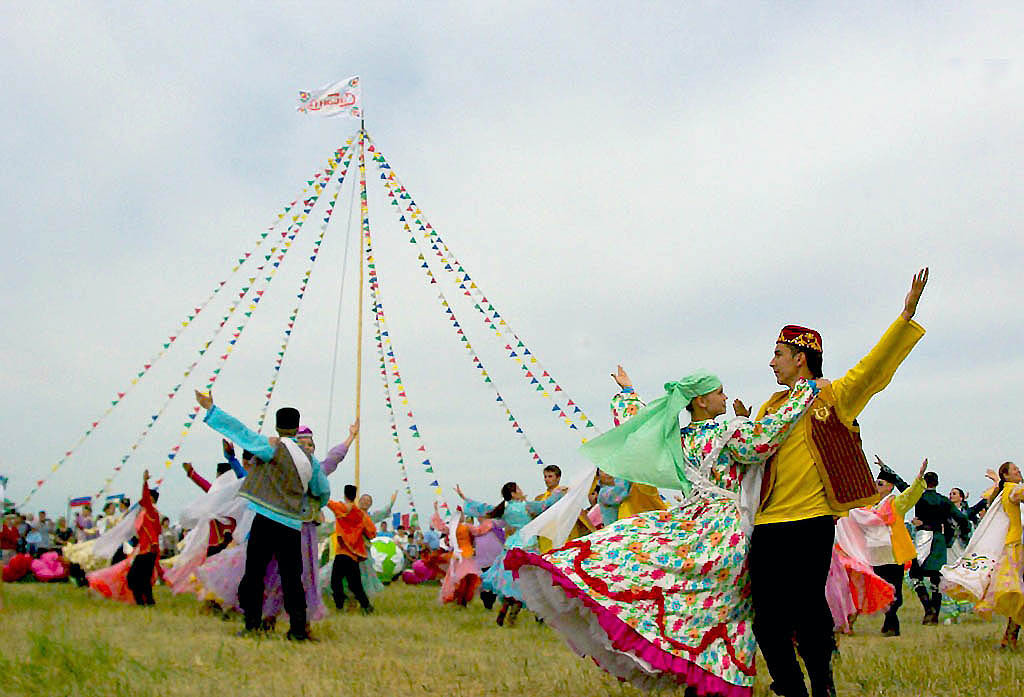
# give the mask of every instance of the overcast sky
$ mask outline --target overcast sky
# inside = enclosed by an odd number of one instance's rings
[[[605,429],[615,363],[623,363],[646,398],[658,396],[662,383],[702,366],[720,373],[730,394],[757,406],[776,389],[768,363],[779,326],[799,322],[824,335],[826,376],[837,378],[865,354],[900,311],[913,271],[927,264],[933,272],[917,318],[929,330],[893,380],[861,416],[866,449],[909,477],[926,455],[943,481],[979,493],[984,469],[1021,456],[1022,298],[1023,11],[1020,4],[831,3],[368,3],[306,2],[299,4],[6,3],[0,10],[0,43],[3,239],[1,465],[19,502],[39,478],[48,480],[28,508],[60,509],[68,497],[95,493],[166,399],[248,275],[230,268],[357,124],[296,114],[296,91],[360,74],[369,131],[449,248],[563,388]],[[501,483],[514,478],[531,494],[542,489],[541,476],[446,321],[371,165],[369,195],[381,290],[404,384],[436,476],[419,467],[402,407],[399,424],[418,504],[430,506],[430,478],[497,502]],[[342,192],[305,297],[270,408],[298,406],[324,454],[336,312],[341,298],[342,328],[330,440],[339,441],[354,415],[356,224],[343,288],[350,182]],[[218,404],[254,424],[321,217],[313,214],[241,338],[214,391]],[[541,456],[571,472],[581,467],[577,435],[552,414],[462,296],[442,278],[466,335]],[[193,402],[188,381],[111,486],[136,498],[143,468],[166,478],[160,507],[173,514],[199,492],[180,472],[162,465]],[[363,487],[381,499],[399,486],[373,344],[367,342],[363,389]],[[222,279],[226,289],[55,475],[50,469]],[[178,456],[208,475],[219,458],[218,437],[197,422]],[[336,490],[353,476],[349,460],[331,480]],[[193,376],[204,381],[214,363],[205,360]]]

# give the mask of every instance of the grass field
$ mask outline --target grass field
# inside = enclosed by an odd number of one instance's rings
[[[157,607],[139,608],[108,601],[69,585],[6,584],[6,608],[0,612],[0,695],[176,697],[217,697],[357,695],[389,697],[399,695],[638,695],[643,693],[613,680],[589,662],[573,656],[555,633],[524,612],[515,628],[499,628],[478,602],[468,610],[436,605],[437,587],[390,586],[375,599],[376,616],[331,612],[329,618],[313,627],[319,643],[299,645],[283,640],[283,626],[273,638],[259,640],[235,638],[240,621],[226,622],[203,613],[192,597],[173,597],[163,587],[157,589]],[[879,638],[880,617],[859,620],[856,635],[843,638],[836,674],[839,695],[932,696],[1020,696],[1024,679],[1024,650],[1008,653],[996,648],[1004,624],[971,617],[956,626],[921,627],[917,601],[911,597],[902,611],[904,635],[896,640]],[[760,662],[755,695],[769,695],[767,676]]]

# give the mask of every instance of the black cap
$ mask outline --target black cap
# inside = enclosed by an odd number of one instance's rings
[[[877,478],[878,479],[891,483],[901,492],[905,491],[910,485],[904,480],[894,471],[886,465],[881,465],[881,468]]]
[[[276,411],[276,428],[286,430],[298,430],[300,423],[300,414],[297,409],[290,407],[284,407]]]

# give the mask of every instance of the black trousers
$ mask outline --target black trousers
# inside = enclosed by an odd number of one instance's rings
[[[893,564],[873,566],[874,573],[894,586],[895,592],[894,600],[885,613],[881,631],[892,630],[899,632],[900,626],[897,613],[903,602],[903,590],[904,568],[903,564]]]
[[[794,641],[807,670],[813,696],[828,695],[832,685],[830,661],[834,647],[833,620],[826,600],[825,589],[834,541],[834,521],[830,515],[798,521],[756,525],[750,540],[749,567],[754,615],[753,630],[778,694],[805,697],[807,692],[794,647]]]
[[[291,633],[297,635],[306,635],[306,603],[301,578],[302,567],[300,530],[294,529],[257,514],[251,526],[244,574],[238,588],[239,603],[243,610],[246,628],[250,630],[260,629],[261,624],[265,574],[270,561],[276,557],[282,585],[284,610],[289,614]]]
[[[126,582],[133,595],[137,605],[154,605],[155,601],[153,596],[152,577],[157,557],[156,551],[137,555],[132,562],[126,578]]]
[[[347,583],[349,590],[363,609],[370,607],[370,603],[363,586],[359,568],[359,562],[345,554],[337,554],[334,559],[332,567],[331,582],[332,595],[337,609],[343,609],[346,598],[343,582]]]

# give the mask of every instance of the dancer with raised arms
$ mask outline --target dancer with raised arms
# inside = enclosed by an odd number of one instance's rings
[[[726,398],[719,377],[702,370],[665,385],[666,394],[637,412],[625,423],[582,446],[581,451],[607,474],[652,486],[680,490],[688,494],[682,505],[666,511],[649,511],[619,521],[543,555],[512,549],[505,565],[517,571],[525,603],[559,632],[577,654],[591,657],[610,674],[644,688],[687,685],[698,693],[744,697],[752,693],[755,671],[755,648],[746,561],[747,543],[755,498],[741,504],[741,483],[757,492],[760,467],[776,450],[828,381],[800,380],[781,409],[757,422],[742,417],[729,423],[714,420],[726,412]],[[679,415],[685,408],[691,412],[691,422],[680,430]],[[740,413],[749,413],[738,399],[733,407]]]
[[[828,388],[822,390],[807,419],[801,421],[767,466],[750,546],[750,576],[755,615],[754,631],[777,694],[798,697],[809,695],[794,649],[794,635],[815,697],[835,694],[832,678],[833,620],[824,594],[835,535],[835,517],[878,500],[876,483],[862,449],[857,418],[873,396],[884,389],[926,330],[912,320],[928,279],[927,267],[914,276],[901,313],[870,352]],[[773,395],[760,409],[759,418],[773,413],[787,403],[799,381],[822,376],[822,336],[815,330],[789,324],[780,331],[770,365],[779,384],[787,388]]]

